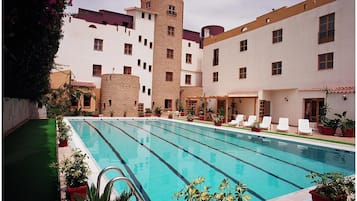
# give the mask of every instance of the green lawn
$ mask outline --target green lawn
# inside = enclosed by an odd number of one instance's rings
[[[57,171],[55,169],[49,168],[49,164],[54,161],[56,161],[56,149],[55,126],[55,120],[51,119],[52,120],[31,120],[3,139],[3,200],[8,201],[56,201],[60,200],[59,196]]]

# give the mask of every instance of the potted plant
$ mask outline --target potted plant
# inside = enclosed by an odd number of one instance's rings
[[[150,117],[152,113],[152,110],[149,108],[145,108],[145,115],[146,117]]]
[[[86,196],[87,185],[89,169],[87,162],[85,160],[87,156],[84,154],[78,149],[77,149],[75,150],[74,150],[71,156],[63,159],[63,160],[58,163],[53,163],[52,162],[51,167],[58,168],[59,172],[64,175],[65,179],[65,182],[67,186],[67,190],[70,196],[70,201],[75,201],[75,197],[78,196],[85,198]]]
[[[225,122],[225,111],[223,107],[221,107],[218,111],[218,115],[221,117],[223,118],[221,118],[222,122]]]
[[[203,110],[200,110],[199,113],[199,120],[204,120],[204,114]]]
[[[194,120],[194,116],[193,115],[189,113],[187,116],[187,121],[192,122]]]
[[[110,117],[113,117],[114,115],[114,111],[112,110],[110,110]]]
[[[142,111],[138,111],[138,116],[140,117],[144,117],[144,112]]]
[[[155,110],[155,114],[158,118],[159,116],[160,118],[162,111],[160,107],[156,107]]]
[[[325,135],[334,135],[337,128],[338,128],[340,121],[339,119],[330,119],[326,117],[322,119],[323,126],[321,127],[323,128],[320,128],[322,132],[321,133]]]
[[[256,121],[252,124],[251,131],[257,132],[260,132],[261,131],[260,124],[260,123]]]
[[[354,137],[355,135],[355,121],[350,119],[346,118],[347,111],[345,111],[341,114],[336,113],[334,114],[340,118],[339,126],[341,129],[343,136],[348,137]]]
[[[222,122],[222,117],[220,116],[218,116],[213,119],[215,127],[216,126],[221,126]]]
[[[64,121],[63,123],[63,118],[62,116],[58,116],[57,119],[58,137],[59,143],[59,147],[66,147],[68,145],[68,141],[70,138],[68,132],[70,129],[70,128]]]
[[[315,172],[305,176],[308,178],[313,179],[311,183],[316,184],[316,188],[310,191],[313,201],[346,201],[348,196],[355,193],[355,186],[354,177],[346,177],[342,174],[338,172],[317,173]]]
[[[76,197],[76,201],[106,201],[110,200],[111,193],[110,191],[110,187],[109,185],[105,186],[105,188],[102,194],[100,194],[100,191],[96,188],[94,184],[91,185],[91,186],[87,188],[87,199],[86,199],[82,197]],[[133,192],[129,190],[124,190],[119,196],[114,199],[114,201],[129,201],[133,194]]]
[[[173,197],[177,200],[180,200],[180,198],[185,198],[183,199],[187,201],[196,200],[212,200],[221,201],[221,200],[247,201],[251,199],[251,196],[245,194],[248,190],[247,185],[238,182],[235,186],[231,186],[228,179],[223,179],[218,187],[218,191],[214,193],[209,192],[211,188],[202,184],[206,181],[204,177],[199,177],[193,181],[180,191],[175,193]]]

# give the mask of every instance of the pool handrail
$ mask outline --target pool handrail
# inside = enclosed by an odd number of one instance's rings
[[[110,189],[110,193],[111,193],[113,185],[113,184],[115,181],[124,180],[133,192],[134,193],[137,200],[144,201],[144,200],[140,194],[138,192],[135,186],[131,181],[131,180],[126,177],[125,176],[124,172],[118,167],[114,166],[108,166],[100,171],[97,178],[97,186],[98,192],[100,189],[100,181],[102,176],[106,171],[111,170],[115,170],[119,172],[121,176],[120,177],[116,177],[110,180],[105,187],[105,188],[109,185]],[[110,195],[109,198],[110,200]]]

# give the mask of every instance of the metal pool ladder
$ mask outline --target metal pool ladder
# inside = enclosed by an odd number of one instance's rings
[[[115,166],[109,166],[103,169],[102,169],[98,176],[97,181],[97,186],[98,192],[100,189],[100,180],[102,176],[106,171],[111,170],[115,170],[119,172],[121,176],[111,179],[106,185],[107,187],[109,184],[110,192],[111,193],[113,186],[114,182],[122,180],[124,180],[134,194],[137,200],[142,201],[144,201],[143,197],[139,194],[135,186],[131,181],[131,180],[126,177],[125,176],[123,171],[119,168]],[[110,196],[109,197],[110,199]]]

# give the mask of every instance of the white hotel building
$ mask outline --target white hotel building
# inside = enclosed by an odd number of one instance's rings
[[[72,71],[72,80],[94,83],[97,89],[96,109],[107,116],[109,100],[118,117],[126,110],[129,114],[136,115],[137,109],[161,107],[166,110],[178,110],[175,104],[177,100],[181,101],[187,109],[193,106],[198,110],[201,101],[206,101],[205,108],[212,108],[215,112],[220,108],[225,109],[227,119],[231,118],[237,113],[272,116],[272,121],[277,122],[279,117],[288,117],[291,125],[297,125],[298,118],[307,118],[312,122],[317,122],[319,114],[319,107],[326,103],[330,106],[330,114],[346,112],[348,117],[354,119],[355,109],[355,0],[307,0],[290,7],[284,7],[258,17],[254,21],[225,32],[218,26],[209,26],[202,28],[201,38],[200,33],[184,30],[182,26],[183,8],[183,0],[171,0],[164,3],[158,0],[141,0],[141,8],[127,8],[127,15],[105,11],[99,12],[80,10],[79,14],[65,19],[63,28],[64,36],[61,42],[56,61]],[[102,88],[108,78],[119,79],[116,83],[117,91],[110,91]],[[126,76],[135,77],[128,84]],[[128,74],[123,77],[117,75]]]

